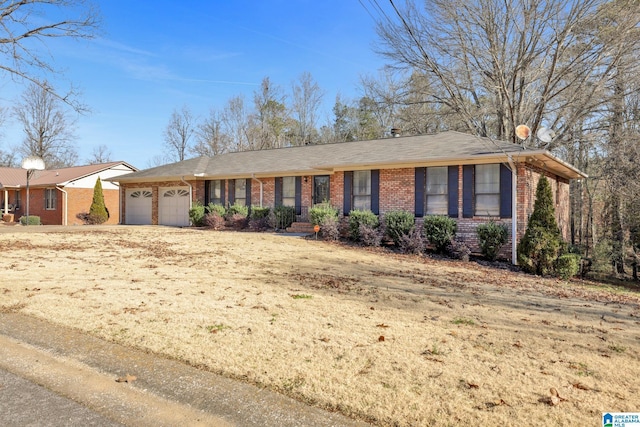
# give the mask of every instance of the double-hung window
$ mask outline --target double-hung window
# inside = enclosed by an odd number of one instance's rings
[[[282,206],[288,206],[295,207],[296,203],[296,178],[292,176],[288,177],[282,177]]]
[[[488,164],[484,165],[475,165],[475,215],[480,216],[500,216],[500,164]]]
[[[235,203],[242,206],[246,206],[247,193],[246,189],[247,185],[247,179],[235,179]]]
[[[353,171],[353,185],[352,196],[353,198],[352,209],[357,210],[371,210],[371,170],[365,170],[363,171]]]
[[[55,210],[56,208],[56,190],[52,188],[46,188],[45,191],[45,209],[48,210]]]
[[[448,215],[448,169],[447,165],[442,167],[426,167],[425,204],[425,213],[429,215]]]
[[[209,184],[209,202],[218,205],[222,205],[222,184],[221,180],[212,180]]]

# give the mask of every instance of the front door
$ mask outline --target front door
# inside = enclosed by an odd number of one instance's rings
[[[329,175],[320,175],[314,176],[313,187],[313,204],[317,204],[330,201],[330,191],[329,189],[330,179]]]

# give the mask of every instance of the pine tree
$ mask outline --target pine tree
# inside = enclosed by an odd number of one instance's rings
[[[555,263],[564,243],[556,221],[552,194],[550,185],[546,177],[542,176],[538,182],[533,213],[529,219],[526,232],[518,246],[518,264],[527,271],[539,275],[553,273]]]
[[[100,178],[98,178],[94,187],[94,191],[93,198],[89,213],[89,217],[92,223],[97,224],[101,224],[107,221],[109,217],[107,210],[105,205],[103,192]]]

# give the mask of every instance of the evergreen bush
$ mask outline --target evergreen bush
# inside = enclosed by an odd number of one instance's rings
[[[379,220],[377,216],[372,211],[368,210],[352,210],[349,214],[349,236],[352,240],[357,241],[361,241],[360,230],[360,226],[363,225],[367,226],[371,228],[376,228],[379,224]]]
[[[95,183],[92,203],[90,207],[89,214],[91,220],[93,224],[101,224],[107,221],[109,217],[109,215],[105,205],[104,196],[100,178],[98,178]]]
[[[541,176],[536,189],[536,198],[533,211],[527,225],[527,231],[518,245],[518,263],[525,271],[538,275],[550,274],[554,272],[556,260],[563,246],[561,234],[556,221],[552,194],[550,184],[545,176]]]
[[[393,241],[396,246],[399,246],[403,236],[409,235],[414,227],[415,223],[415,218],[413,212],[398,210],[396,211],[390,211],[385,213],[383,217],[383,222],[385,226],[386,234]]]
[[[250,219],[253,220],[264,219],[268,217],[270,211],[270,207],[266,207],[252,206],[250,210]]]
[[[497,223],[494,221],[490,221],[486,223],[478,225],[476,231],[479,241],[479,246],[484,257],[491,261],[495,261],[502,247],[508,240],[509,233],[507,225],[502,223]]]
[[[28,220],[28,225],[41,225],[41,220],[39,216],[31,215],[29,215]],[[23,225],[27,225],[27,217],[25,216],[21,216],[19,220],[20,224]]]
[[[558,257],[556,261],[555,271],[557,276],[565,280],[575,276],[579,273],[580,269],[580,265],[581,257],[579,254],[571,253],[567,253]]]
[[[204,221],[205,217],[205,208],[203,204],[198,201],[195,201],[189,210],[188,214],[190,221],[193,226],[201,226],[205,225]]]
[[[234,216],[239,215],[245,217],[243,218],[247,218],[249,214],[249,209],[247,206],[241,205],[237,203],[234,203],[234,204],[228,207],[225,214],[225,218],[228,220],[232,220]]]
[[[226,210],[224,206],[219,204],[209,203],[206,208],[207,213],[211,214],[212,213],[217,213],[219,216],[224,217],[226,213]]]
[[[428,242],[434,245],[436,252],[440,253],[444,253],[455,237],[457,229],[457,224],[455,220],[443,215],[429,215],[424,218],[423,233]]]
[[[309,216],[310,220],[313,225],[322,225],[326,217],[333,217],[337,222],[339,210],[333,207],[327,203],[322,203],[316,205],[309,210]]]

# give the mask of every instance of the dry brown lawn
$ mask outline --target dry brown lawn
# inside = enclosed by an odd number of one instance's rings
[[[598,425],[603,411],[637,411],[640,407],[640,294],[576,281],[569,283],[469,263],[393,254],[384,250],[368,250],[289,236],[156,227],[82,227],[48,231],[25,232],[20,227],[0,234],[2,281],[0,285],[0,311],[17,311],[80,329],[105,339],[163,354],[233,378],[271,388],[312,404],[380,425]]]

